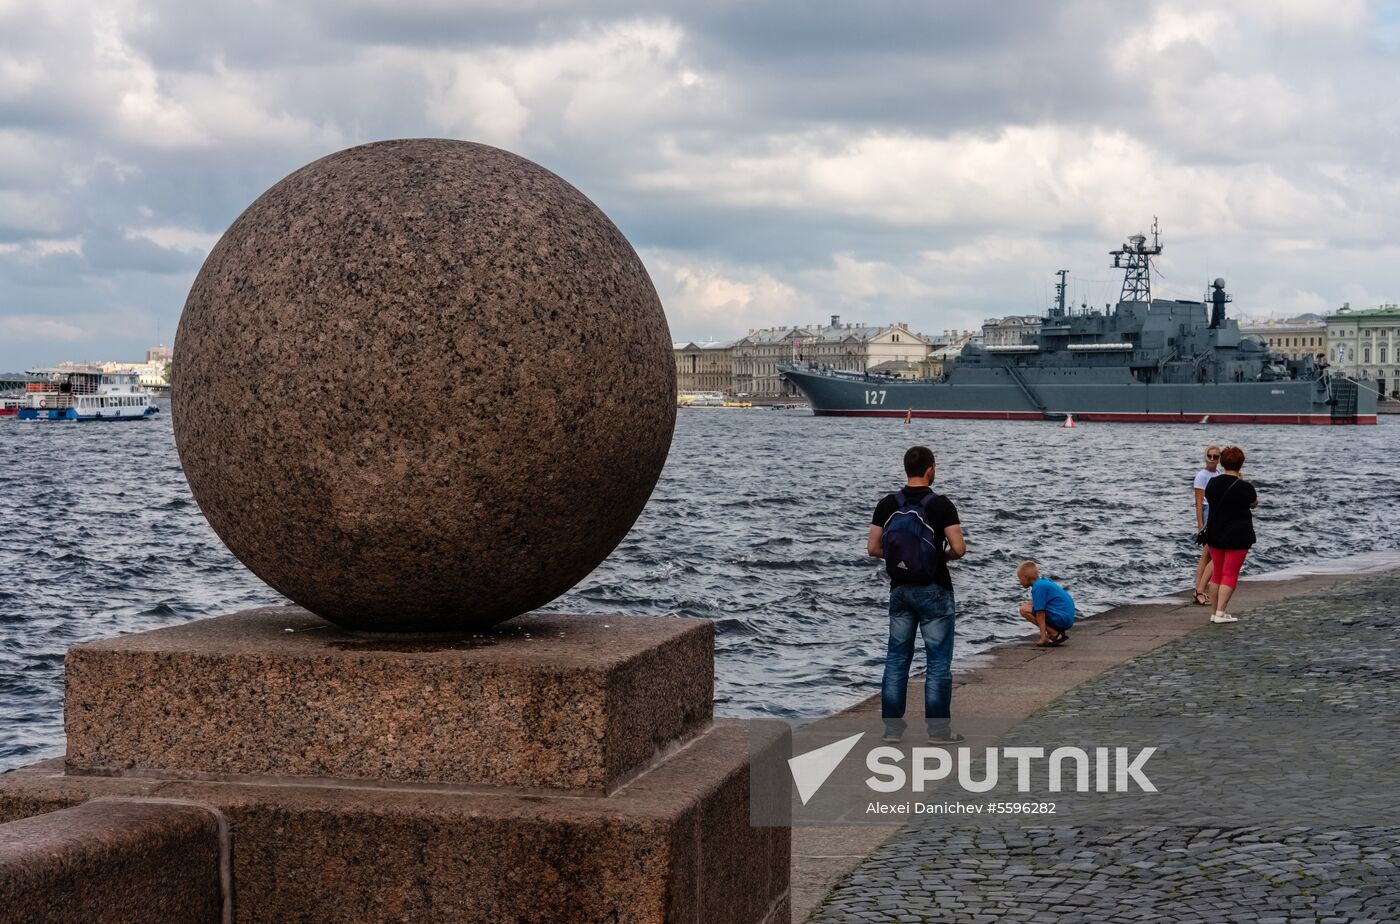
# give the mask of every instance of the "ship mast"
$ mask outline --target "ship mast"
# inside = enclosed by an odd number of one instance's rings
[[[1068,270],[1060,269],[1056,274],[1059,279],[1056,285],[1056,292],[1055,307],[1051,314],[1052,317],[1064,317],[1066,312],[1066,278]]]
[[[1150,258],[1162,253],[1157,219],[1154,215],[1152,243],[1150,247],[1146,245],[1146,237],[1142,234],[1133,235],[1120,249],[1109,252],[1114,258],[1113,267],[1125,270],[1120,302],[1138,301],[1151,302]]]

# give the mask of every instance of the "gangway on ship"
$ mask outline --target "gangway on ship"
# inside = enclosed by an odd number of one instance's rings
[[[1332,400],[1331,414],[1334,421],[1342,423],[1354,423],[1357,416],[1358,394],[1358,384],[1348,379],[1333,377],[1331,382]]]
[[[1033,390],[1015,368],[1013,363],[1008,362],[1005,367],[1010,375],[1034,407],[1044,414],[1048,413],[1047,406]]]

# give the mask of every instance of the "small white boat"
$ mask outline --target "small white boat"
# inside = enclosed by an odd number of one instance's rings
[[[723,406],[724,400],[723,394],[719,392],[690,392],[678,394],[678,407],[718,407]]]
[[[710,392],[699,392],[679,393],[677,401],[677,407],[712,407],[735,408],[751,408],[753,403],[727,398],[723,393],[712,391]]]
[[[29,370],[28,375],[47,376],[47,381],[28,384],[16,416],[19,420],[82,421],[146,419],[158,412],[149,390],[140,384],[138,375],[131,373],[107,373],[96,367],[61,367]]]

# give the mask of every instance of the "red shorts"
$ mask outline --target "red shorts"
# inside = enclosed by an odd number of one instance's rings
[[[1209,550],[1212,566],[1211,582],[1234,589],[1237,584],[1242,565],[1248,553],[1248,549],[1222,549],[1211,546]]]

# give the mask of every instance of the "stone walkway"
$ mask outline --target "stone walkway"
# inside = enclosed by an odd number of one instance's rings
[[[1290,823],[1284,822],[1208,827],[1200,825],[1007,827],[926,824],[911,826],[889,841],[839,885],[812,917],[813,922],[1289,922],[1394,922],[1400,918],[1400,825],[1366,826],[1353,823],[1305,826]],[[1400,706],[1400,573],[1358,578],[1312,596],[1294,597],[1256,610],[1238,624],[1195,633],[1113,669],[1069,692],[1031,719],[1032,723],[1129,715],[1151,717],[1239,717],[1354,726],[1371,715],[1393,723]],[[1365,743],[1400,769],[1400,736],[1380,734]],[[1206,752],[1197,756],[1200,775],[1218,776],[1231,770]]]

